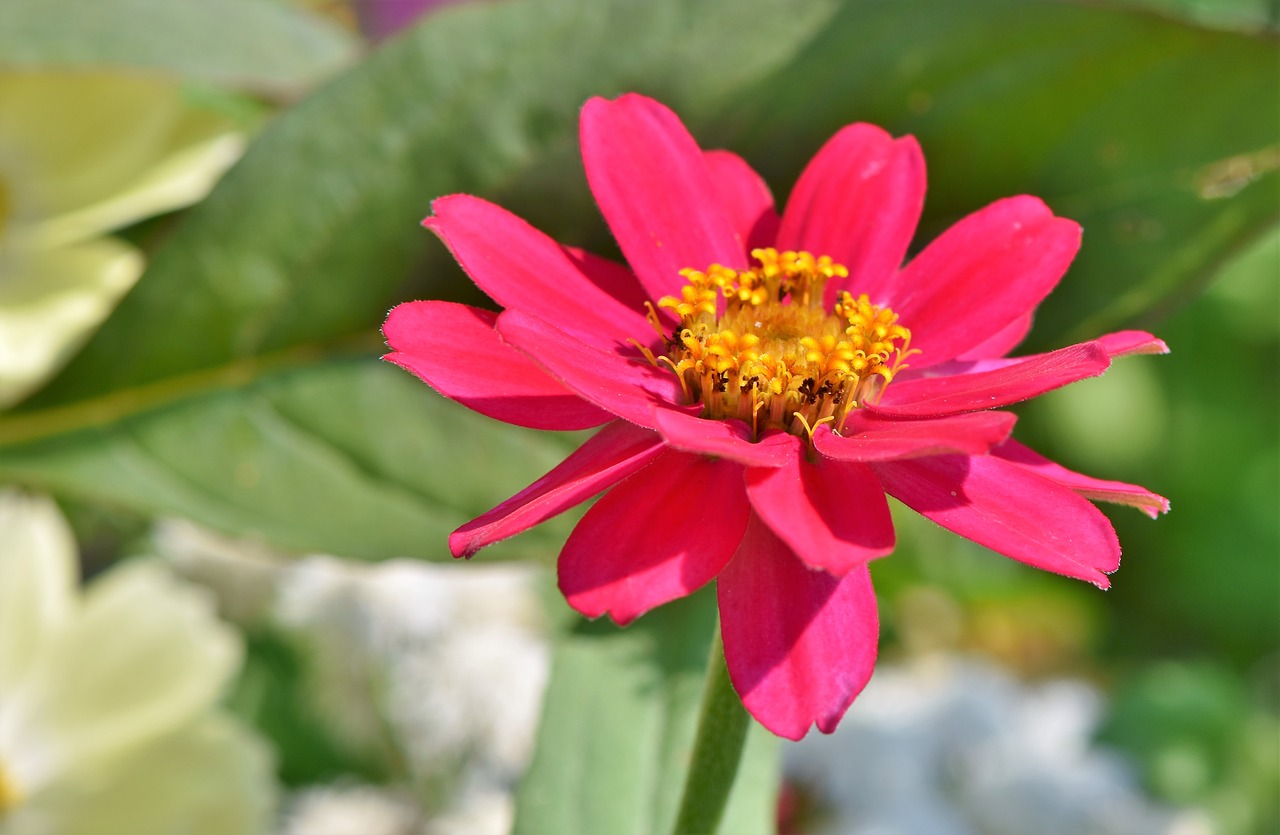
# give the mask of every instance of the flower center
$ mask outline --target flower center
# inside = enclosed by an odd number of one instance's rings
[[[840,293],[830,314],[822,308],[827,280],[848,275],[847,269],[826,256],[770,248],[751,251],[759,266],[740,271],[713,264],[705,271],[681,270],[686,282],[679,297],[663,297],[658,306],[674,311],[681,322],[668,338],[652,308],[648,317],[667,342],[667,354],[649,360],[669,367],[678,375],[689,403],[702,403],[704,418],[742,420],[750,426],[754,437],[773,427],[807,438],[820,423],[830,422],[839,433],[849,412],[870,397],[877,397],[914,351],[909,349],[910,334],[890,308],[873,305],[865,294],[855,299],[847,290]],[[718,312],[720,298],[724,298],[723,313]]]

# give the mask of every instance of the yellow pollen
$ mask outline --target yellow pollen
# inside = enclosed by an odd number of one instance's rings
[[[823,309],[824,289],[830,279],[847,277],[848,270],[828,257],[770,248],[751,251],[759,266],[739,271],[714,263],[704,271],[685,269],[679,274],[687,280],[679,296],[664,296],[658,305],[679,317],[679,325],[668,337],[655,311],[649,308],[649,320],[666,340],[667,354],[656,357],[644,352],[655,365],[669,367],[679,378],[689,402],[703,405],[703,418],[740,419],[751,427],[754,438],[774,427],[809,439],[819,424],[828,423],[839,433],[850,411],[881,392],[915,351],[909,348],[910,334],[890,308],[873,305],[865,294],[856,298],[846,291],[840,293],[830,314]]]

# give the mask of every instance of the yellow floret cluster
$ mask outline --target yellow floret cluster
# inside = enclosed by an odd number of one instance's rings
[[[840,291],[829,314],[823,305],[827,281],[848,276],[848,270],[828,257],[770,248],[751,252],[758,266],[738,271],[715,263],[703,271],[688,269],[680,271],[686,282],[679,295],[661,298],[658,307],[674,311],[680,323],[668,337],[657,314],[651,310],[650,319],[667,340],[667,354],[649,358],[656,364],[668,366],[678,375],[689,402],[703,404],[703,417],[715,419],[739,418],[750,426],[755,437],[771,427],[807,436],[822,422],[831,422],[838,432],[850,411],[879,392],[904,366],[911,335],[890,309],[872,304],[867,296]]]

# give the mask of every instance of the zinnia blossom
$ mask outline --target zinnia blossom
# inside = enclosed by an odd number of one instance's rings
[[[1080,228],[1029,196],[1006,198],[959,221],[902,267],[923,206],[925,168],[918,144],[867,124],[848,125],[829,140],[803,172],[780,217],[765,182],[740,158],[724,151],[703,152],[673,112],[651,99],[589,100],[581,116],[581,146],[589,186],[630,268],[557,243],[494,204],[464,194],[439,198],[424,225],[441,238],[476,284],[505,310],[500,314],[448,302],[411,302],[393,309],[385,325],[391,361],[413,372],[442,394],[497,420],[550,431],[603,428],[565,461],[515,496],[457,530],[449,540],[454,555],[469,556],[607,490],[571,533],[558,560],[559,585],[571,606],[590,618],[608,614],[621,625],[716,578],[724,652],[732,681],[750,714],[776,734],[798,740],[813,724],[830,733],[872,674],[879,622],[867,563],[895,547],[886,493],[944,527],[1016,560],[1106,587],[1121,553],[1113,528],[1090,498],[1131,504],[1154,516],[1169,504],[1144,488],[1073,473],[1009,439],[1015,416],[996,409],[1103,372],[1117,355],[1167,350],[1150,334],[1127,331],[1041,355],[1005,358],[1030,327],[1033,310],[1065,273],[1080,244]]]

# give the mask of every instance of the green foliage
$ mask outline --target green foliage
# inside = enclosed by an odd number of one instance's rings
[[[864,119],[920,138],[931,168],[921,245],[956,218],[1010,193],[1034,193],[1085,226],[1085,249],[1060,289],[1041,309],[1029,348],[1053,347],[1124,327],[1155,327],[1175,351],[1139,374],[1115,370],[1109,395],[1078,388],[1030,412],[1018,433],[1070,466],[1145,483],[1173,498],[1175,512],[1155,526],[1126,509],[1115,516],[1128,552],[1107,607],[1113,655],[1139,666],[1153,654],[1222,655],[1228,679],[1274,648],[1277,623],[1277,334],[1274,290],[1280,158],[1275,38],[1206,28],[1141,11],[1025,0],[865,0],[861,2],[537,0],[448,8],[339,74],[355,52],[351,37],[285,4],[253,0],[9,0],[0,7],[0,67],[133,68],[286,100],[324,75],[334,79],[273,119],[214,193],[166,234],[140,236],[152,247],[148,272],[99,333],[47,388],[0,418],[0,478],[139,517],[174,515],[290,549],[365,558],[444,556],[447,532],[551,468],[578,439],[501,426],[443,401],[406,373],[379,363],[379,325],[390,306],[413,297],[477,300],[477,293],[418,223],[436,196],[465,190],[497,200],[566,241],[611,250],[576,160],[576,115],[586,97],[635,90],[658,96],[681,112],[702,143],[743,153],[783,196],[804,164],[838,126]],[[519,796],[519,833],[663,831],[675,819],[715,616],[707,593],[651,614],[623,632],[604,622],[576,627],[560,643],[536,763]],[[1174,800],[1203,796],[1160,771],[1168,744],[1204,753],[1206,792],[1230,779],[1242,703],[1233,689],[1182,674],[1127,693],[1107,737],[1141,757],[1155,786]],[[351,766],[309,718],[291,713],[301,680],[288,650],[265,638],[252,641],[250,669],[234,702],[272,731],[291,783],[327,779]],[[723,832],[757,831],[771,819],[776,770],[773,741],[754,726]],[[550,560],[568,528],[563,521],[493,549],[495,555]],[[967,600],[1009,591],[1017,565],[968,570]],[[1231,261],[1262,241],[1241,277],[1205,292]],[[1238,0],[1221,26],[1264,19],[1251,0]],[[1148,1],[1203,17],[1205,2]],[[940,575],[985,556],[967,547]]]
[[[61,377],[0,425],[0,474],[149,512],[178,512],[227,531],[261,535],[278,544],[350,555],[439,554],[442,530],[518,486],[562,448],[531,433],[518,442],[534,454],[497,459],[482,475],[506,487],[476,501],[445,500],[459,511],[449,515],[404,492],[439,498],[454,475],[411,447],[417,477],[364,468],[392,438],[451,440],[486,431],[485,420],[458,414],[423,421],[425,407],[404,409],[413,381],[329,368],[377,348],[376,330],[386,309],[402,298],[465,295],[464,281],[415,223],[435,195],[459,191],[499,194],[541,224],[573,237],[601,242],[602,225],[568,222],[590,212],[589,197],[572,160],[576,110],[587,96],[636,87],[668,98],[704,137],[742,152],[783,186],[834,128],[855,118],[870,118],[920,135],[933,166],[929,229],[1002,193],[1037,191],[1092,230],[1079,263],[1042,315],[1036,340],[1059,341],[1089,313],[1089,332],[1124,324],[1210,274],[1216,263],[1270,220],[1276,173],[1264,173],[1230,197],[1204,199],[1194,185],[1215,162],[1265,145],[1274,122],[1274,99],[1259,91],[1274,55],[1264,43],[1134,15],[1065,6],[985,1],[991,14],[976,15],[942,3],[854,3],[826,21],[827,6],[760,2],[749,16],[738,6],[547,3],[467,8],[439,15],[276,120],[214,193],[158,252],[138,288]],[[273,413],[283,379],[311,381],[303,425]],[[352,409],[352,391],[398,389],[401,397]],[[733,62],[699,49],[715,33],[737,45]],[[1230,133],[1202,128],[1228,112],[1244,114]],[[1217,66],[1213,85],[1191,83],[1204,60]],[[320,414],[344,442],[306,431]],[[1157,236],[1122,233],[1126,217]],[[1177,98],[1177,109],[1152,113],[1150,103]],[[627,32],[627,51],[613,49],[611,32]],[[992,49],[992,19],[1008,34]],[[424,257],[432,268],[405,289]]]
[[[277,768],[280,779],[288,787],[331,781],[343,777],[356,776],[371,782],[383,782],[392,775],[391,764],[352,752],[332,735],[314,704],[313,680],[305,660],[305,653],[285,638],[268,629],[255,629],[246,634],[247,656],[244,668],[228,701],[228,706],[238,715],[262,729],[270,738],[278,759]]]
[[[910,1],[849,3],[798,57],[747,95],[746,103],[725,112],[711,132],[717,140],[743,152],[776,185],[793,183],[807,154],[842,124],[863,119],[920,138],[930,168],[926,215],[917,247],[958,218],[1002,196],[1034,193],[1085,228],[1084,245],[1068,276],[1039,310],[1031,347],[1055,347],[1122,327],[1151,326],[1209,281],[1218,267],[1280,217],[1275,196],[1280,185],[1276,124],[1280,124],[1280,98],[1274,94],[1280,59],[1269,41],[1194,28],[1141,14],[1018,0],[983,0],[964,4]]]
[[[568,437],[506,428],[426,392],[420,382],[375,359],[348,359],[246,374],[244,385],[211,382],[170,403],[124,415],[106,427],[92,424],[8,448],[1,466],[10,478],[28,479],[48,489],[152,514],[193,518],[215,528],[265,540],[283,548],[379,559],[405,554],[446,560],[448,532],[497,502],[492,483],[498,473],[516,489],[557,464],[573,447]],[[504,548],[525,555],[553,548],[568,531],[554,524]]]
[[[536,759],[519,793],[516,834],[592,835],[603,832],[668,832],[674,823],[692,751],[712,635],[716,625],[714,593],[709,589],[649,614],[624,631],[605,621],[583,624],[565,635],[559,644],[540,728]],[[752,726],[720,831],[728,833],[768,831],[772,824],[777,788],[776,740],[759,726]]]
[[[341,372],[344,355],[377,351],[377,329],[388,307],[405,297],[404,280],[434,242],[416,224],[436,194],[493,189],[531,167],[548,148],[571,141],[578,107],[592,93],[625,90],[635,77],[634,61],[674,87],[673,56],[684,56],[703,72],[703,96],[747,75],[746,61],[730,66],[693,52],[713,32],[743,27],[738,12],[726,7],[656,10],[553,2],[510,7],[457,9],[396,42],[274,122],[213,194],[158,253],[139,285],[66,372],[0,426],[0,475],[158,512],[177,512],[222,530],[260,535],[278,544],[352,556],[439,555],[448,529],[463,520],[409,494],[428,481],[425,495],[455,503],[448,490],[463,470],[513,493],[564,447],[532,432],[507,436],[524,452],[440,467],[412,439],[467,454],[490,427],[485,419],[446,410],[424,421],[421,405],[404,410],[390,388],[428,402],[433,396],[404,374],[392,382],[385,371]],[[795,40],[808,34],[818,17],[810,10],[757,37],[752,63],[762,71],[777,62],[787,31]],[[272,397],[280,369],[313,381],[301,427],[281,418]],[[385,460],[388,444],[400,449],[392,464],[413,469],[409,491],[390,473],[360,470],[361,462]],[[416,292],[432,297],[456,293],[457,271],[437,270]],[[609,31],[628,31],[634,51],[624,62],[607,44]],[[345,440],[342,447],[307,431],[319,419]],[[474,514],[501,496],[496,491],[466,510]],[[358,405],[361,389],[378,389],[377,399]],[[577,64],[552,58],[560,53],[578,53]],[[333,493],[335,475],[354,488]],[[574,202],[587,204],[585,188]]]
[[[1106,376],[1028,405],[1027,413],[1046,453],[1067,464],[1109,478],[1132,478],[1140,472],[1145,483],[1170,497],[1174,511],[1155,524],[1129,511],[1112,513],[1127,552],[1107,607],[1115,620],[1110,639],[1116,652],[1134,656],[1154,651],[1179,657],[1210,656],[1244,669],[1274,649],[1280,626],[1276,592],[1280,587],[1280,519],[1275,502],[1280,492],[1280,442],[1276,421],[1280,410],[1280,320],[1277,294],[1280,254],[1279,228],[1222,271],[1215,286],[1159,327],[1173,350],[1169,357],[1127,359]]]
[[[1167,664],[1151,667],[1122,684],[1107,722],[1101,731],[1101,739],[1127,751],[1134,758],[1148,787],[1158,796],[1178,805],[1199,805],[1215,812],[1223,833],[1273,832],[1280,823],[1274,800],[1280,788],[1280,723],[1256,704],[1240,681],[1224,668],[1214,664]]]

